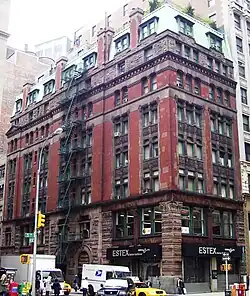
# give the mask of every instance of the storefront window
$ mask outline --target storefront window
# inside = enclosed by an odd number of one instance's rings
[[[233,217],[231,212],[226,212],[214,211],[212,214],[212,223],[213,235],[215,236],[219,236],[224,237],[231,238],[234,236],[233,229]]]
[[[201,236],[206,234],[206,231],[204,213],[203,209],[201,208],[194,207],[194,208],[187,207],[183,207],[181,212],[182,216],[182,233],[184,234],[199,235]]]
[[[143,208],[141,214],[142,212],[142,219],[141,234],[144,235],[148,235],[161,234],[162,215],[161,211],[159,207],[155,207],[151,208]]]
[[[185,257],[184,260],[184,282],[189,283],[198,283],[205,282],[209,281],[209,259],[205,258],[193,257]]]
[[[115,237],[118,238],[128,237],[133,236],[134,232],[134,214],[130,211],[124,212],[126,211],[122,212],[116,213],[116,222]]]

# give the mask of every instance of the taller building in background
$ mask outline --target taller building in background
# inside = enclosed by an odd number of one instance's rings
[[[35,45],[35,52],[37,56],[41,58],[44,57],[53,59],[55,61],[59,58],[63,56],[67,56],[70,50],[72,41],[67,37],[63,36],[58,38],[41,43],[42,44]]]
[[[39,186],[39,209],[46,214],[46,225],[39,235],[38,253],[57,254],[57,263],[65,272],[67,281],[72,282],[75,273],[81,275],[83,263],[109,263],[129,266],[132,272],[146,279],[151,279],[169,292],[175,293],[176,287],[175,278],[183,276],[188,292],[224,291],[224,273],[222,269],[222,252],[230,250],[231,261],[230,284],[238,281],[242,271],[242,250],[244,239],[243,202],[241,190],[236,103],[236,86],[228,43],[220,32],[168,4],[160,8],[145,16],[140,8],[130,10],[128,25],[118,33],[108,26],[97,32],[97,41],[87,52],[81,53],[72,61],[58,60],[55,72],[48,73],[33,86],[25,86],[21,95],[17,97],[8,137],[9,144],[6,180],[8,185],[5,196],[4,227],[2,254],[30,253],[32,246],[24,234],[33,230],[36,186]],[[45,147],[41,160],[40,184],[37,184],[37,168],[41,146]],[[63,136],[50,136],[59,126],[64,128]],[[20,130],[14,125],[17,120],[21,126]]]

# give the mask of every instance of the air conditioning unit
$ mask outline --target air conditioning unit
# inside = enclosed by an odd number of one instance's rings
[[[124,103],[128,102],[128,98],[124,98],[123,100],[123,104]]]
[[[125,160],[125,165],[128,165],[128,160]]]
[[[182,83],[178,82],[176,83],[177,87],[182,88],[183,88],[183,87]]]
[[[120,132],[115,132],[114,135],[114,137],[119,137],[120,136]]]
[[[115,196],[115,200],[120,200],[121,198],[121,196],[119,195],[117,196]]]
[[[143,190],[143,193],[146,194],[151,192],[151,189],[149,188],[147,188]]]

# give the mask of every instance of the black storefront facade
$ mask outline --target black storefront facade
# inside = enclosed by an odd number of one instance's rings
[[[215,245],[182,244],[182,260],[183,264],[182,268],[183,272],[183,277],[189,292],[206,291],[210,291],[214,292],[219,291],[223,291],[225,288],[225,273],[222,264],[224,264],[222,258],[222,254],[226,252],[230,254],[230,262],[229,262],[231,269],[229,272],[229,284],[239,282],[240,278],[240,265],[242,257],[242,247],[237,246]]]
[[[160,245],[152,244],[150,245],[127,246],[125,247],[116,247],[107,249],[107,260],[109,260],[110,264],[125,266],[128,266],[132,272],[133,275],[136,275],[141,277],[145,280],[152,277],[157,277],[161,275],[161,271],[162,248]]]

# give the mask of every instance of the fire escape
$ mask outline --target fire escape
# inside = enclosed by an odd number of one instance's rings
[[[57,263],[62,265],[65,261],[67,252],[70,242],[80,241],[80,236],[72,235],[74,236],[68,234],[68,224],[71,211],[74,206],[83,204],[78,195],[72,193],[72,188],[77,188],[85,179],[84,173],[73,169],[72,160],[76,159],[78,154],[88,154],[88,151],[79,140],[75,139],[74,136],[77,132],[86,130],[85,116],[81,116],[81,118],[76,118],[72,112],[75,104],[80,96],[84,96],[84,94],[88,89],[87,84],[85,83],[84,89],[80,92],[73,89],[78,89],[77,84],[78,80],[82,81],[82,80],[86,81],[86,70],[81,69],[77,71],[75,69],[73,76],[67,81],[68,85],[67,89],[65,92],[65,96],[60,102],[62,107],[65,111],[63,127],[65,137],[61,140],[60,151],[59,150],[60,158],[59,183],[59,189],[58,208],[65,212],[65,217],[59,226],[59,236],[57,258]]]

